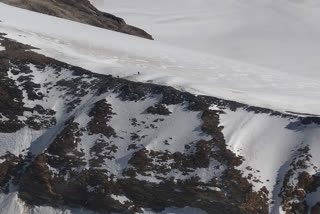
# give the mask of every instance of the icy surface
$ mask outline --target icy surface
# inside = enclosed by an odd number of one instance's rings
[[[36,13],[0,4],[0,31],[8,33],[8,37],[16,39],[21,42],[41,48],[40,52],[52,57],[86,68],[98,73],[111,74],[133,80],[149,82],[173,86],[179,89],[186,90],[198,94],[203,94],[216,96],[239,101],[250,104],[276,109],[319,114],[320,94],[319,95],[320,82],[319,78],[309,76],[304,73],[294,72],[288,73],[243,63],[215,56],[211,54],[176,47],[161,41],[152,41],[89,26]]]

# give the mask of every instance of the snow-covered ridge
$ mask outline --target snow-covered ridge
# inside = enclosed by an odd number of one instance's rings
[[[89,210],[78,208],[69,209],[71,208],[53,208],[48,206],[44,206],[31,208],[25,205],[18,197],[16,193],[13,193],[9,195],[4,195],[0,194],[0,207],[2,212],[8,214],[64,214],[102,214],[100,213],[94,212]],[[171,213],[179,214],[183,214],[187,213],[190,214],[206,214],[205,212],[199,209],[188,207],[184,207],[186,208],[168,208],[162,212],[156,212],[159,214],[173,214]],[[148,209],[144,209],[142,214],[154,214],[156,213]],[[115,214],[117,213],[113,213],[111,214]]]
[[[60,0],[51,1],[49,0],[45,1],[39,0],[29,0],[26,2],[23,0],[1,0],[0,2],[13,6],[49,15],[74,21],[99,27],[106,29],[124,33],[131,35],[138,36],[143,38],[152,39],[152,36],[143,30],[138,28],[138,27],[127,25],[125,21],[121,18],[106,12],[102,12],[97,9],[87,0],[68,1]]]
[[[166,87],[150,84],[135,83],[122,79],[92,73],[34,53],[27,46],[5,39],[1,42],[7,49],[0,55],[9,60],[2,65],[2,70],[6,73],[0,81],[8,86],[4,91],[5,96],[25,108],[1,109],[0,128],[5,133],[0,133],[2,166],[9,166],[18,170],[22,163],[28,166],[21,171],[6,171],[4,167],[0,167],[8,181],[2,187],[11,194],[1,196],[3,209],[11,210],[22,209],[15,212],[40,213],[46,211],[56,213],[82,213],[68,208],[55,209],[38,205],[58,204],[68,206],[68,203],[55,199],[57,195],[92,210],[111,209],[117,211],[132,210],[137,204],[146,203],[138,212],[149,213],[144,207],[155,209],[153,202],[165,199],[159,209],[165,213],[172,210],[176,212],[201,213],[200,208],[211,214],[215,210],[235,209],[237,214],[255,207],[259,212],[277,214],[289,210],[298,205],[310,210],[318,203],[317,194],[320,161],[317,155],[319,132],[319,123],[316,117],[299,117],[211,97],[195,96]],[[220,200],[233,200],[236,196],[239,201],[246,200],[239,204],[227,203],[222,206],[216,207]],[[173,208],[182,197],[189,201],[177,210]],[[16,190],[24,201],[37,206],[27,209],[22,201],[16,197]],[[150,192],[159,192],[141,201],[139,194],[150,194]],[[83,194],[87,196],[86,204],[76,200]],[[15,125],[17,132],[6,129],[6,125]],[[85,190],[73,189],[73,185],[81,185]],[[101,199],[107,200],[109,203],[98,204]],[[69,191],[81,191],[77,194],[70,194]],[[26,54],[28,54],[26,61],[20,61]],[[61,193],[61,186],[68,182]],[[199,209],[187,207],[191,204]],[[191,195],[185,188],[192,189]],[[11,100],[5,101],[11,106]],[[299,192],[305,192],[302,198]],[[15,176],[17,180],[9,180]]]
[[[289,169],[294,157],[302,155],[296,151],[307,146],[309,148],[310,160],[308,166],[299,172],[306,171],[312,175],[319,174],[320,159],[318,153],[320,150],[320,145],[318,139],[320,139],[320,126],[315,124],[305,125],[301,124],[295,120],[285,118],[275,117],[265,114],[261,114],[249,113],[240,109],[234,112],[227,109],[226,114],[221,115],[221,123],[224,127],[223,131],[229,148],[237,154],[245,157],[245,161],[239,168],[247,175],[252,174],[252,180],[257,179],[262,182],[254,183],[257,189],[265,185],[270,192],[270,199],[275,202],[270,207],[270,213],[274,214],[283,213],[281,206],[282,199],[278,196],[284,183],[285,176]],[[313,207],[320,199],[316,194],[310,194],[307,200],[308,206]],[[296,178],[292,180],[296,184]],[[248,170],[248,166],[253,168]]]
[[[196,93],[216,95],[281,110],[289,110],[295,112],[318,113],[318,81],[282,73],[208,55],[172,47],[159,42],[151,42],[71,22],[24,11],[0,4],[0,32],[8,32],[7,36],[41,48],[38,52],[91,69],[94,73],[38,55],[22,45],[5,39],[2,45],[6,47],[0,53],[2,62],[0,90],[11,99],[5,101],[13,108],[0,108],[0,148],[3,191],[11,194],[0,196],[0,207],[10,213],[91,213],[86,210],[75,210],[68,208],[57,209],[38,205],[63,205],[76,204],[93,210],[110,209],[122,212],[129,210],[144,213],[159,211],[163,213],[213,213],[218,209],[237,214],[244,212],[281,214],[296,209],[305,209],[308,213],[320,207],[319,198],[319,120],[316,116],[290,113],[286,115],[269,109],[257,108],[213,97],[195,96],[167,87],[130,81],[96,73],[111,74],[133,80],[160,83]],[[19,191],[20,197],[35,207],[28,209],[15,192]]]
[[[1,187],[4,193],[13,194],[18,190],[19,198],[36,208],[43,209],[37,206],[49,205],[53,207],[74,206],[101,212],[144,212],[144,208],[156,211],[164,211],[173,207],[184,208],[191,206],[210,213],[217,209],[225,210],[234,209],[238,211],[249,209],[254,200],[244,201],[247,194],[261,198],[260,205],[255,209],[267,211],[267,189],[252,190],[252,185],[235,167],[241,164],[243,160],[227,149],[219,122],[219,110],[209,110],[210,105],[216,100],[179,91],[169,87],[134,82],[106,75],[101,75],[34,53],[29,47],[3,37],[1,44],[7,48],[1,54],[1,98],[4,102],[0,107],[1,116],[0,121],[1,163]],[[240,202],[236,205],[229,203],[220,204],[220,200],[234,201],[234,197]],[[9,196],[2,196],[15,207],[15,200]],[[246,191],[242,191],[240,187],[232,185],[237,182],[241,182]],[[124,196],[130,200],[121,200]]]
[[[211,95],[254,105],[276,109],[282,111],[289,111],[319,114],[319,96],[320,81],[303,75],[283,73],[276,70],[271,70],[197,52],[174,47],[161,42],[147,41],[129,36],[76,23],[23,10],[0,4],[0,31],[7,33],[9,37],[40,48],[39,52],[47,55],[91,70],[98,73],[115,75],[137,81],[150,82],[171,86],[197,94]]]

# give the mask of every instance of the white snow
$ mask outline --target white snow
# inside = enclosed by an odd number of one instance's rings
[[[141,144],[148,150],[161,151],[167,150],[172,153],[182,151],[185,149],[186,144],[199,140],[199,139],[208,140],[213,139],[207,135],[203,135],[200,128],[202,124],[200,117],[202,113],[198,112],[187,111],[183,105],[173,105],[169,107],[172,113],[168,116],[151,115],[143,112],[145,110],[149,107],[154,105],[158,99],[147,99],[143,101],[135,102],[124,102],[112,95],[106,98],[111,105],[115,107],[116,114],[110,122],[110,125],[119,133],[123,128],[128,126],[129,120],[134,117],[139,121],[146,121],[145,127],[150,127],[148,128],[144,128],[142,133],[138,134],[142,136],[146,135],[148,136],[138,143]],[[128,138],[132,132],[136,132],[142,128],[140,127],[133,127],[128,129],[126,134]],[[169,146],[164,145],[164,140],[168,140],[170,144]],[[156,130],[150,128],[151,124],[153,124],[157,127]],[[163,121],[153,122],[158,119],[163,119]],[[175,129],[171,128],[175,126]],[[172,139],[168,138],[172,137]]]
[[[4,155],[7,151],[17,156],[19,156],[19,154],[25,154],[29,151],[26,149],[30,148],[32,142],[36,142],[43,133],[43,131],[36,131],[25,127],[25,128],[22,129],[13,134],[11,133],[0,133],[0,156]]]
[[[40,52],[52,57],[86,68],[99,73],[118,75],[133,80],[158,83],[171,86],[198,94],[203,94],[217,96],[250,104],[272,108],[284,111],[288,110],[296,112],[319,113],[320,96],[319,92],[320,84],[320,79],[298,72],[288,73],[251,65],[201,52],[179,48],[161,41],[152,41],[89,26],[36,13],[0,4],[0,31],[7,33],[10,38],[41,48]],[[142,74],[137,75],[138,71]]]
[[[8,195],[0,194],[0,207],[1,213],[10,214],[101,214],[96,212],[95,212],[84,209],[78,208],[54,208],[46,206],[36,206],[32,208],[28,206],[23,202],[19,199],[17,193],[11,193]],[[186,214],[184,213],[193,214],[206,214],[206,212],[196,208],[187,207],[183,208],[168,208],[158,214]],[[113,195],[114,199],[124,203],[127,199],[126,197]],[[156,213],[148,209],[143,209],[143,214],[154,214]],[[110,214],[116,214],[115,212]]]
[[[128,166],[128,162],[132,156],[136,149],[128,150],[128,146],[135,142],[138,148],[144,148],[155,151],[166,151],[171,153],[180,152],[184,152],[185,148],[187,144],[201,140],[211,140],[212,137],[202,133],[200,128],[202,124],[200,117],[200,112],[186,111],[184,105],[168,106],[172,113],[170,116],[154,115],[144,112],[147,108],[157,103],[160,99],[160,97],[147,98],[138,102],[130,101],[122,101],[117,94],[111,93],[106,93],[86,103],[86,107],[81,110],[82,114],[77,115],[75,122],[79,123],[81,128],[85,128],[91,119],[87,114],[89,110],[95,102],[104,99],[111,104],[114,114],[108,124],[115,130],[117,137],[113,137],[107,138],[100,135],[89,135],[84,132],[79,144],[77,150],[85,153],[84,159],[88,162],[94,155],[90,154],[90,150],[98,139],[104,139],[108,144],[117,146],[117,151],[111,154],[115,159],[110,160],[106,158],[102,168],[107,167],[109,172],[118,178],[122,176],[122,171]],[[220,163],[212,160],[209,167],[198,169],[186,177],[183,173],[177,170],[173,170],[164,177],[187,178],[197,175],[205,182],[209,181],[214,175],[219,176],[224,167],[219,170],[214,168]],[[159,183],[161,180],[155,178],[155,176],[145,176],[139,175],[138,179]],[[136,141],[131,140],[132,133],[136,133],[140,136],[140,140]],[[137,119],[137,126],[132,125],[132,119]],[[174,130],[172,127],[178,127]]]
[[[23,207],[23,203],[18,197],[17,193],[12,193],[8,195],[2,194],[0,194],[0,208],[1,212],[11,214],[19,213],[23,213],[24,208]]]
[[[126,196],[120,195],[122,196],[112,194],[111,196],[114,200],[118,201],[122,204],[125,204],[126,202],[130,202],[130,198],[129,200]]]
[[[48,144],[54,139],[64,126],[64,122],[68,119],[71,114],[75,114],[76,117],[78,112],[82,112],[81,108],[77,109],[78,111],[67,114],[64,101],[69,96],[58,90],[51,90],[49,91],[41,91],[45,96],[44,100],[34,100],[27,99],[27,95],[26,91],[23,91],[24,95],[24,106],[27,107],[32,108],[36,105],[40,105],[46,109],[54,109],[57,113],[55,116],[58,122],[52,129],[45,129],[37,131],[26,127],[14,133],[0,133],[0,156],[4,155],[7,151],[17,156],[27,153],[29,151],[34,154],[38,154],[47,148]],[[54,85],[58,81],[62,79],[67,79],[67,70],[62,70],[60,76],[56,76],[57,74],[47,68],[42,72],[33,65],[28,65],[33,72],[32,75],[32,79],[35,83],[44,84],[50,83]],[[19,120],[24,121],[26,116],[37,115],[39,114],[35,112],[24,112],[24,116],[19,116]],[[86,102],[90,102],[91,95],[89,94],[84,96],[82,101],[81,106],[85,106]],[[14,75],[9,71],[9,77],[14,80],[18,79],[22,74]],[[7,118],[2,118],[1,121],[7,120]],[[17,85],[22,84],[17,81]]]
[[[320,27],[318,23],[320,16],[320,6],[318,0],[222,0],[137,0],[89,0],[98,8],[122,17],[129,23],[140,27],[154,35],[155,39],[173,45],[225,57],[280,70],[290,73],[297,73],[309,75],[318,78],[318,72],[320,68],[318,57],[320,53],[319,39],[320,35]]]
[[[31,207],[27,205],[18,198],[18,194],[15,192],[7,195],[2,193],[0,195],[0,207],[1,213],[10,214],[100,214],[95,212],[84,209],[78,209],[72,208],[74,209],[62,208],[54,208],[46,206],[40,206]]]
[[[108,4],[108,10],[128,19],[130,23],[140,26],[151,32],[158,41],[151,41],[48,16],[0,4],[0,32],[8,33],[8,37],[42,49],[36,51],[63,61],[86,68],[98,73],[117,75],[131,80],[157,83],[167,85],[198,94],[211,95],[278,110],[320,114],[320,82],[318,57],[320,48],[318,40],[320,34],[318,23],[314,23],[319,14],[319,4],[312,0],[299,1],[287,0],[270,1],[234,0],[170,0],[157,1],[137,0],[133,1],[125,0],[97,0],[96,4],[101,8]],[[252,182],[256,191],[265,185],[271,193],[270,199],[275,200],[270,213],[281,214],[278,196],[280,185],[291,161],[294,157],[296,148],[302,145],[309,145],[312,157],[311,162],[315,165],[320,166],[319,145],[320,133],[319,126],[313,125],[297,127],[294,120],[276,117],[264,114],[249,113],[243,110],[232,111],[226,110],[226,114],[221,114],[221,123],[229,148],[237,154],[246,157],[244,162],[239,168],[247,175],[251,173],[263,183]],[[136,128],[128,126],[132,115],[139,115],[139,120],[146,120],[148,126],[156,117],[144,114],[141,110],[155,103],[160,98],[148,99],[142,102],[121,102],[114,96],[103,96],[92,99],[89,95],[83,98],[79,108],[72,113],[81,125],[85,126],[88,121],[87,111],[92,104],[100,99],[105,99],[113,105],[116,114],[109,124],[124,137],[115,156],[116,160],[105,162],[111,173],[118,174],[126,165],[134,150],[128,152],[126,143]],[[182,106],[167,106],[176,115],[156,124],[157,130],[145,129],[143,134],[148,135],[139,145],[150,150],[175,152],[183,150],[185,144],[198,139],[208,139],[208,136],[201,136],[195,126],[201,126],[198,112],[185,112]],[[42,151],[61,129],[68,115],[60,109],[64,106],[61,92],[52,90],[48,95],[49,99],[43,103],[45,108],[51,108],[59,112],[57,118],[61,123],[51,130],[38,132],[25,128],[12,135],[0,133],[0,155],[7,151],[19,156],[26,147],[35,154]],[[0,209],[7,213],[53,214],[90,213],[84,210],[63,210],[46,207],[36,207],[30,210],[18,199],[16,193],[8,195],[0,194]],[[198,169],[193,173],[200,176],[204,182],[221,172],[213,168],[218,164],[211,160],[209,169]],[[89,151],[94,142],[99,136],[84,135],[78,149],[84,149],[86,161],[91,157]],[[183,209],[170,208],[161,213],[206,213],[200,210],[187,207]],[[46,83],[45,75],[33,66],[29,65],[35,74],[34,81],[38,83]],[[308,196],[307,201],[309,205],[315,204],[320,196],[318,191]],[[174,135],[171,146],[159,143]],[[154,176],[145,177],[138,175],[140,179],[159,182]],[[168,176],[184,177],[177,171],[173,171]],[[26,106],[33,107],[38,101],[26,102]],[[120,196],[113,196],[121,201],[126,201]],[[253,167],[252,171],[246,169],[247,166]],[[144,209],[146,214],[153,212]],[[175,129],[170,127],[179,127],[179,132]],[[58,80],[66,77],[61,75]],[[0,45],[0,51],[5,50]],[[122,132],[124,126],[127,132]],[[19,77],[11,75],[13,79]],[[213,105],[211,109],[218,109]]]
[[[318,153],[319,149],[320,127],[316,125],[301,126],[297,126],[296,120],[292,120],[264,114],[249,113],[243,110],[232,111],[226,110],[226,114],[221,114],[221,125],[224,126],[223,132],[225,136],[228,148],[237,154],[242,155],[245,159],[244,163],[239,167],[244,173],[245,176],[251,173],[255,178],[259,179],[262,183],[252,182],[255,190],[259,190],[262,186],[266,186],[270,193],[270,198],[276,202],[272,207],[271,213],[277,214],[280,209],[279,205],[281,201],[278,197],[278,193],[283,182],[283,177],[290,167],[289,165],[295,156],[295,151],[303,146],[309,145],[312,156],[311,162],[316,166],[320,166],[320,162]],[[253,167],[253,170],[246,170],[247,166]],[[311,174],[315,173],[311,167]]]
[[[6,50],[5,47],[4,47],[0,45],[0,51],[2,51]]]

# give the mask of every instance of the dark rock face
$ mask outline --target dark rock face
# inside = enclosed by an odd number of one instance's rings
[[[286,213],[294,213],[307,214],[309,209],[311,209],[311,214],[312,212],[316,213],[317,206],[312,208],[308,206],[305,200],[308,195],[317,190],[320,185],[320,177],[317,173],[312,175],[307,172],[307,168],[311,167],[317,171],[317,167],[310,163],[311,155],[309,154],[310,148],[307,146],[299,148],[296,152],[296,157],[291,161],[290,168],[286,174],[283,183],[281,191],[279,195],[282,198],[283,208]],[[297,182],[293,183],[294,178]]]
[[[13,6],[19,7],[37,12],[46,14],[87,24],[111,30],[128,34],[148,39],[153,39],[151,35],[139,28],[126,24],[124,20],[111,14],[99,11],[87,0],[0,0],[2,2],[9,4]]]
[[[210,214],[242,214],[269,213],[269,191],[264,187],[255,192],[252,182],[249,177],[245,177],[237,167],[241,165],[245,157],[238,156],[227,147],[220,123],[220,117],[224,110],[212,110],[208,107],[214,104],[222,109],[235,109],[239,108],[258,113],[265,113],[282,117],[294,117],[262,108],[251,107],[238,103],[205,96],[197,96],[168,87],[131,81],[93,73],[78,67],[69,65],[33,52],[32,48],[2,37],[1,44],[6,49],[0,53],[0,133],[12,134],[23,129],[43,132],[42,141],[33,140],[25,151],[18,155],[7,152],[0,158],[0,185],[2,192],[8,192],[13,185],[19,191],[19,197],[30,205],[47,205],[57,207],[63,206],[84,208],[104,213],[114,212],[123,213],[140,213],[144,207],[159,212],[169,207],[183,208],[187,206],[201,209]],[[295,159],[285,177],[280,195],[283,207],[287,213],[306,213],[311,209],[305,202],[306,196],[316,190],[320,185],[320,178],[318,174],[310,175],[304,170],[308,167],[310,156],[308,147],[297,148]],[[174,137],[186,127],[177,127],[162,139],[158,139],[162,134],[162,128],[168,126],[172,128],[178,111],[186,117],[190,117],[189,124],[182,124],[199,133],[195,139],[191,135],[181,140]],[[292,177],[297,177],[297,182],[294,186],[289,182]],[[318,213],[319,205],[312,208],[312,213]],[[205,180],[202,175],[203,171],[210,177]],[[35,75],[44,81],[36,81]],[[53,105],[63,106],[54,109]],[[157,138],[156,144],[151,143]]]
[[[319,214],[320,212],[320,202],[316,204],[311,210],[311,214]]]
[[[153,114],[164,115],[170,115],[171,113],[165,106],[160,104],[156,104],[155,106],[150,106],[147,110],[146,109],[147,113]]]
[[[111,126],[107,126],[107,124],[114,113],[112,112],[112,108],[110,104],[108,104],[105,100],[101,100],[97,102],[96,102],[89,114],[89,116],[93,118],[88,122],[88,129],[91,135],[92,134],[102,134],[107,137],[109,138],[112,136],[116,136],[116,134],[114,130]]]
[[[7,50],[0,52],[1,60],[1,77],[6,86],[2,88],[0,114],[9,119],[15,128],[1,129],[1,133],[18,131],[22,129],[55,131],[53,137],[42,145],[32,142],[29,150],[17,157],[9,153],[1,158],[6,160],[0,164],[0,184],[4,192],[11,185],[15,185],[19,191],[19,197],[31,205],[40,205],[82,207],[100,212],[139,213],[144,208],[150,208],[155,211],[161,211],[169,207],[184,207],[189,206],[201,209],[209,213],[233,214],[268,213],[268,192],[262,189],[256,193],[251,184],[236,167],[242,163],[243,158],[237,156],[227,148],[219,123],[220,111],[210,110],[211,101],[205,97],[196,96],[167,87],[150,84],[136,83],[125,80],[97,74],[55,60],[32,52],[28,47],[5,38],[0,42]],[[183,145],[182,150],[170,151],[171,145],[176,145],[175,134],[169,135],[156,145],[160,147],[148,148],[148,138],[151,133],[159,131],[162,124],[170,124],[171,117],[176,114],[175,108],[180,109],[186,116],[193,115],[201,125],[193,128],[199,131],[199,140],[181,141]],[[51,99],[59,100],[64,107],[58,110],[48,108]],[[204,170],[213,174],[210,179],[205,180],[197,175],[198,170]],[[116,171],[113,165],[121,160],[124,164]],[[39,78],[43,75],[44,82],[36,82],[34,78],[35,74]],[[125,197],[126,201],[118,201],[117,196]],[[143,106],[138,108],[133,106],[146,102]],[[6,119],[0,119],[1,123],[8,123]],[[173,110],[167,110],[167,105],[171,106]],[[118,121],[127,120],[117,126]],[[215,176],[210,170],[218,171]],[[14,107],[7,110],[8,104]],[[123,115],[129,111],[128,116]]]

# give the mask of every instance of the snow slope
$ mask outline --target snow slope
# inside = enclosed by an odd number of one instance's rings
[[[92,3],[100,9],[111,12],[125,18],[131,23],[139,26],[152,33],[157,40],[175,45],[230,58],[291,73],[299,73],[317,77],[320,66],[318,59],[320,48],[319,42],[320,28],[318,24],[320,8],[319,2],[314,0],[240,0],[165,0],[161,1],[153,0],[91,0]]]
[[[313,124],[304,126],[300,124],[294,119],[282,118],[265,114],[248,113],[247,111],[241,109],[236,111],[225,110],[226,114],[221,114],[221,125],[224,126],[223,132],[229,147],[235,153],[244,157],[246,161],[238,168],[246,174],[253,173],[254,179],[258,179],[262,182],[254,182],[253,185],[258,189],[264,186],[271,192],[270,199],[276,202],[271,206],[270,213],[275,214],[283,213],[280,207],[281,200],[278,195],[283,184],[284,177],[290,167],[290,164],[296,155],[297,149],[302,148],[306,146],[310,147],[311,163],[315,166],[320,166],[320,159],[318,153],[320,150],[320,145],[318,139],[320,139],[320,129],[319,125]],[[307,202],[312,208],[319,200],[319,196],[317,192],[308,196]],[[318,169],[309,168],[308,172],[312,174],[318,173]],[[247,170],[248,165],[255,170]]]
[[[198,94],[212,95],[279,110],[320,114],[319,106],[320,102],[320,79],[299,72],[287,73],[252,65],[229,59],[214,56],[209,53],[198,52],[182,44],[183,48],[176,47],[164,41],[149,41],[81,24],[23,10],[0,4],[0,32],[8,33],[8,37],[41,48],[38,52],[91,70],[98,73],[117,75],[128,79],[169,85]],[[226,114],[221,114],[221,124],[225,127],[223,131],[228,145],[236,153],[245,157],[245,162],[238,168],[249,174],[245,169],[249,166],[253,168],[253,176],[261,180],[262,184],[255,182],[255,188],[259,189],[264,184],[271,193],[271,199],[276,201],[272,207],[271,213],[277,214],[281,213],[278,195],[285,174],[289,168],[289,163],[295,158],[297,149],[304,145],[309,146],[312,157],[310,162],[316,166],[320,166],[320,160],[318,155],[320,134],[319,126],[314,124],[299,127],[295,126],[297,121],[264,114],[255,114],[239,109],[235,112],[226,110]],[[14,193],[8,196],[0,195],[0,208],[8,213],[88,213],[87,211],[59,210],[46,207],[38,207],[30,211],[25,208]],[[43,133],[39,132],[30,133],[26,130],[20,130],[12,140],[10,135],[1,134],[0,142],[16,142],[10,145],[3,143],[0,152],[9,151],[18,155]],[[188,113],[179,108],[172,109],[180,118],[172,118],[159,128],[161,134],[173,134],[169,127],[177,127],[192,121],[193,126],[199,123],[197,114]],[[154,102],[150,100],[132,105],[132,112],[126,111],[126,106],[114,97],[104,97],[115,106],[119,106],[117,112],[125,117],[115,117],[114,125],[116,129],[126,123],[131,114]],[[163,135],[156,139],[157,131],[152,140],[146,139],[142,143],[145,147],[155,150],[163,150],[157,142]],[[53,91],[50,96],[53,102],[48,102],[46,107],[57,110],[61,108],[61,103],[55,96],[60,96]],[[186,208],[178,211],[172,208],[163,213],[202,213],[202,211]],[[77,115],[77,122],[83,124],[87,122],[86,109],[80,109]],[[307,202],[312,206],[318,201],[319,192],[308,195]],[[190,138],[199,138],[198,133],[185,125],[184,131],[188,132]],[[131,153],[121,149],[118,159],[126,158]],[[185,145],[179,144],[175,147],[165,148],[173,152],[181,149]],[[45,82],[41,73],[37,73],[34,82]],[[43,136],[53,137],[59,130],[52,129]],[[108,162],[116,170],[122,167],[121,162],[116,163]],[[87,144],[83,144],[78,147],[88,153]],[[34,153],[40,153],[42,148],[31,148]],[[182,131],[178,138],[183,141],[185,136]],[[86,96],[83,100],[89,104],[95,100],[88,100]],[[58,114],[57,119],[65,118],[65,114]],[[93,141],[89,136],[84,136],[88,142]],[[318,172],[309,168],[311,175]],[[234,1],[229,0],[227,4],[234,5]],[[37,103],[26,103],[32,106]],[[21,139],[27,142],[17,142]],[[292,4],[293,9],[298,5]],[[187,4],[192,8],[196,6]],[[225,2],[220,4],[225,7]],[[177,17],[178,22],[182,17]]]
[[[28,208],[18,197],[16,193],[12,193],[8,195],[6,195],[0,194],[0,206],[1,212],[8,214],[15,214],[19,213],[28,214],[100,214],[98,213],[83,209],[70,209],[64,208],[56,209],[49,207],[45,206],[32,208]],[[205,214],[205,212],[204,212],[199,209],[186,207],[186,208],[181,209],[173,208],[168,208],[160,213],[158,214],[182,214],[186,213],[191,214]],[[155,213],[149,210],[144,210],[144,214],[153,214]]]
[[[8,55],[0,55],[6,59],[10,59],[12,68],[2,67],[7,69],[8,80],[13,80],[15,85],[22,91],[25,110],[18,118],[26,123],[28,119],[33,120],[34,124],[39,123],[43,125],[39,129],[34,126],[28,126],[15,132],[10,130],[8,134],[0,130],[0,149],[1,163],[6,164],[3,155],[7,153],[21,157],[29,152],[36,155],[48,150],[49,145],[55,142],[62,146],[67,144],[63,135],[64,129],[68,121],[74,121],[73,125],[78,123],[82,133],[71,142],[78,142],[75,146],[75,150],[67,152],[68,157],[77,157],[78,152],[82,153],[79,160],[85,164],[74,170],[89,170],[93,168],[105,170],[119,178],[125,176],[121,173],[130,166],[129,162],[136,151],[144,148],[158,152],[171,153],[184,151],[187,144],[191,144],[199,140],[212,140],[210,136],[201,131],[202,124],[200,111],[188,111],[184,103],[174,105],[169,104],[165,106],[171,115],[160,115],[149,113],[148,109],[162,100],[162,95],[156,95],[143,99],[125,101],[112,90],[99,94],[97,90],[103,91],[98,77],[103,78],[97,75],[83,73],[79,76],[74,74],[78,68],[73,67],[73,72],[68,65],[51,60],[46,67],[40,67],[35,57],[33,62],[24,62],[26,67],[18,66],[16,60]],[[53,214],[69,214],[94,213],[83,209],[53,208],[48,206],[34,207],[28,206],[17,197],[17,186],[9,181],[8,186],[8,195],[0,194],[0,210],[9,214],[23,213],[30,214],[48,213]],[[163,177],[175,177],[181,179],[203,174],[202,179],[210,179],[219,172],[219,170],[211,171],[211,168],[200,168],[193,172],[181,175],[182,172],[173,170],[170,174],[164,174]],[[115,132],[111,135],[97,133],[88,128],[95,118],[108,118],[108,123]],[[203,211],[189,207],[181,208],[168,207],[161,213],[204,213]],[[40,84],[33,89],[45,96],[39,99],[30,98],[30,93],[26,86],[29,79],[34,84]],[[28,111],[37,107],[45,111],[50,109],[54,111],[55,122],[48,126],[42,123],[51,117],[40,110]],[[147,175],[136,178],[145,181],[160,182],[163,176]],[[104,100],[112,107],[109,113],[106,107],[99,110],[91,110]],[[123,195],[110,195],[116,201],[125,204],[129,200]],[[48,165],[50,172],[60,174],[60,167]],[[8,52],[20,48],[12,44],[5,44]],[[90,193],[99,188],[100,182],[98,186],[85,186]],[[9,121],[6,117],[1,115],[0,122]],[[99,129],[104,130],[109,126],[100,124]],[[111,85],[111,82],[102,81],[104,85]],[[155,213],[149,210],[144,210],[144,213]],[[100,112],[94,116],[90,114],[96,111]],[[20,57],[19,53],[15,52],[14,57]],[[179,132],[171,127],[180,127]],[[37,185],[27,182],[32,188]],[[52,156],[62,158],[63,154]],[[58,152],[63,152],[65,148],[61,148]],[[15,73],[15,68],[22,72]],[[124,87],[118,84],[119,89]],[[74,107],[71,103],[77,103]],[[64,159],[62,163],[68,163]],[[70,176],[65,174],[66,179]],[[131,95],[135,95],[134,90]],[[129,92],[126,96],[130,96]]]
[[[26,206],[24,202],[19,199],[17,193],[11,193],[7,195],[1,194],[0,195],[0,208],[2,213],[11,214],[16,214],[20,213],[27,214],[75,214],[98,214],[98,213],[83,209],[70,209],[64,208],[58,209],[50,207],[44,206],[31,208],[31,207]]]
[[[150,82],[172,86],[198,94],[203,94],[216,96],[239,101],[245,103],[277,109],[283,111],[292,111],[319,114],[320,94],[319,95],[320,79],[312,78],[303,74],[290,74],[276,70],[268,69],[202,53],[172,46],[162,42],[149,41],[81,24],[23,10],[0,4],[0,31],[8,34],[10,38],[41,48],[40,52],[63,61],[86,68],[98,73],[118,75],[132,80]]]

